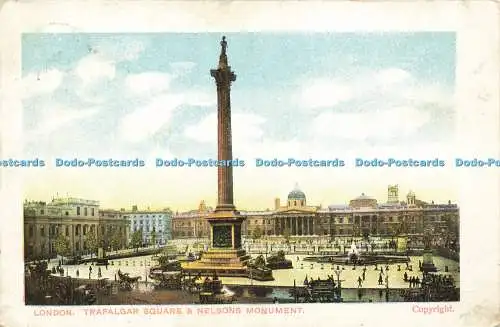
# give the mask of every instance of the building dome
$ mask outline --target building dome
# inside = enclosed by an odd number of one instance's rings
[[[295,189],[291,191],[288,195],[288,200],[305,200],[306,198],[305,194],[300,190],[301,189],[296,188]]]

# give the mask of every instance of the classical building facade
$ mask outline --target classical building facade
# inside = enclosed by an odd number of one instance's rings
[[[297,187],[288,194],[286,204],[282,206],[279,199],[275,199],[275,210],[259,211],[241,211],[247,218],[243,226],[243,233],[248,237],[257,236],[305,238],[315,236],[391,236],[401,233],[417,235],[423,234],[425,228],[430,228],[436,233],[449,233],[458,236],[459,216],[459,206],[450,202],[443,204],[426,203],[417,199],[415,193],[411,191],[406,195],[406,201],[398,201],[398,185],[388,186],[388,202],[380,203],[374,198],[363,194],[350,201],[348,205],[331,205],[326,208],[308,205],[305,194]],[[207,237],[207,229],[203,219],[207,213],[199,211],[176,215],[174,218],[173,231],[174,238],[191,237]]]
[[[177,239],[182,238],[205,238],[209,237],[210,230],[210,226],[207,220],[206,221],[207,216],[213,212],[213,209],[211,207],[207,207],[204,201],[201,201],[197,210],[190,211],[181,213],[177,212],[173,217],[172,222],[172,236]]]
[[[120,215],[119,211],[107,210],[100,210],[98,201],[73,198],[57,198],[48,203],[41,201],[25,201],[24,206],[24,251],[26,259],[54,257],[58,253],[56,243],[61,240],[68,243],[68,255],[78,255],[89,253],[92,247],[98,246],[108,249],[117,249],[125,247],[127,243],[127,234],[128,228],[127,221]]]
[[[138,210],[137,206],[133,206],[132,211],[122,211],[122,216],[130,222],[129,242],[131,235],[135,232],[139,231],[141,232],[143,244],[148,245],[164,245],[168,240],[172,239],[172,232],[171,228],[173,215],[171,209],[155,210]]]

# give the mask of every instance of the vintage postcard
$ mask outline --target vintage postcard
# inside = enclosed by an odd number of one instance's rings
[[[285,322],[291,325],[430,325],[499,326],[499,270],[499,68],[500,57],[498,2],[372,2],[218,2],[70,3],[62,2],[39,3],[5,2],[1,12],[1,202],[1,326],[177,324],[183,326],[206,324],[271,325]]]

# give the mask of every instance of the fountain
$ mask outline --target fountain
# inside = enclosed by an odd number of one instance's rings
[[[354,265],[352,266],[361,265],[365,265],[401,263],[409,262],[409,258],[407,256],[397,255],[393,255],[377,254],[368,252],[361,254],[361,252],[358,248],[353,240],[347,254],[347,258],[345,254],[330,255],[312,256],[304,258],[304,261],[311,261],[321,263],[330,263],[335,264]]]
[[[359,261],[359,253],[355,244],[354,241],[352,241],[350,251],[348,257],[349,262],[355,263]]]

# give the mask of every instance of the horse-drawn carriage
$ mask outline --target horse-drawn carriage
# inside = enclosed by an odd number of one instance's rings
[[[340,302],[341,300],[339,297],[339,290],[336,284],[332,278],[312,280],[308,281],[306,276],[303,287],[295,287],[290,290],[290,295],[294,297],[297,302],[325,302],[329,303],[334,302]]]
[[[118,269],[119,285],[119,289],[125,291],[129,291],[133,289],[132,285],[137,285],[138,281],[142,278],[139,276],[135,277],[131,277],[130,278],[129,273],[123,273],[119,270]]]
[[[156,288],[172,290],[180,290],[182,287],[182,273],[179,271],[167,271],[158,270],[150,272],[149,276],[153,282]]]
[[[155,287],[163,289],[178,290],[182,288],[182,268],[178,260],[173,260],[167,255],[162,255],[155,258],[158,262],[158,265],[150,268],[149,274],[149,278],[154,281]]]
[[[310,289],[311,297],[313,302],[335,302],[336,300],[337,289],[335,283],[332,279],[327,279],[323,280],[317,279],[319,280],[314,280],[309,283],[308,288]]]

